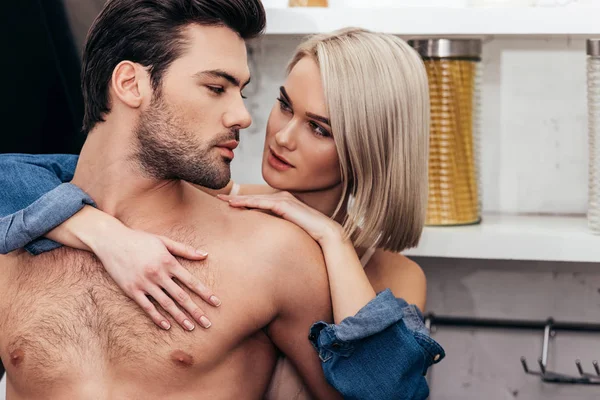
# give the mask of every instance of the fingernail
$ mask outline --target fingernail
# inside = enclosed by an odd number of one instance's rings
[[[211,301],[213,305],[218,306],[220,306],[222,304],[220,300],[221,299],[219,299],[215,296],[211,296],[210,298],[210,302]]]
[[[204,257],[208,255],[208,253],[201,250],[196,250],[196,254],[201,255],[199,256],[204,256]]]
[[[189,320],[184,320],[183,324],[187,330],[188,329],[190,331],[194,330],[195,327],[194,326]]]
[[[204,316],[203,315],[200,319],[200,321],[204,328],[208,328],[212,325],[210,321]]]
[[[170,329],[170,324],[166,321],[162,321],[160,324],[160,325],[163,329],[168,330]]]

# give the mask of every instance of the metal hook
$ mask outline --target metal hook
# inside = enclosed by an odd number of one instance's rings
[[[521,363],[526,374],[540,376],[544,382],[553,383],[587,384],[600,384],[600,373],[598,377],[584,373],[579,360],[575,361],[582,377],[575,377],[550,371],[547,370],[548,355],[550,344],[550,338],[555,336],[554,332],[552,329],[553,320],[550,318],[544,328],[543,344],[541,357],[538,359],[539,371],[531,371],[528,367],[525,357],[521,357]],[[593,364],[597,372],[599,371],[598,364],[595,360]]]
[[[578,358],[575,362],[578,370],[581,376],[586,378],[590,378],[591,379],[596,380],[600,379],[600,370],[598,366],[598,361],[594,360],[592,363],[596,372],[596,375],[590,374],[584,372],[580,361]]]
[[[550,337],[555,335],[551,335],[553,320],[549,318],[544,328],[542,351],[541,357],[538,360],[538,364],[541,371],[531,371],[528,367],[525,357],[521,357],[521,363],[526,374],[541,376],[543,379],[547,374],[546,368],[547,364],[549,347]]]
[[[522,356],[520,359],[523,368],[525,373],[528,374],[533,375],[542,376],[546,373],[545,368],[540,357],[538,360],[538,362],[540,369],[540,371],[531,371],[528,367],[527,363],[526,358]]]

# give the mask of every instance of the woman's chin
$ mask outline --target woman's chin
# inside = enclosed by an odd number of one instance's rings
[[[277,179],[277,177],[273,177],[272,174],[268,173],[263,173],[262,175],[265,182],[272,188],[283,191],[288,189],[284,188],[285,185],[282,184],[281,179]]]
[[[268,166],[263,166],[262,171],[262,176],[264,181],[272,188],[282,191],[293,191],[294,189],[293,184],[291,186],[288,178],[286,182],[286,177],[282,174],[277,171],[273,170]]]

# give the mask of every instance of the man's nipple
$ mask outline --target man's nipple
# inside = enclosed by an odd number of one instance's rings
[[[193,357],[189,354],[181,350],[176,350],[171,353],[171,360],[178,366],[185,367],[189,367],[193,366],[194,362],[194,361]]]
[[[11,364],[15,367],[17,367],[23,362],[25,355],[24,351],[22,349],[18,348],[10,353],[10,360]]]

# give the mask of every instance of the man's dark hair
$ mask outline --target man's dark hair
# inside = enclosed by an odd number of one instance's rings
[[[260,0],[109,0],[93,24],[89,32],[83,56],[82,75],[82,88],[85,106],[83,130],[86,134],[99,122],[104,121],[104,114],[110,111],[108,86],[114,69],[124,59],[149,67],[153,89],[158,90],[165,71],[173,61],[180,57],[185,47],[184,27],[193,23],[208,26],[226,26],[239,34],[242,39],[249,39],[259,36],[264,30],[266,23],[265,11]]]

